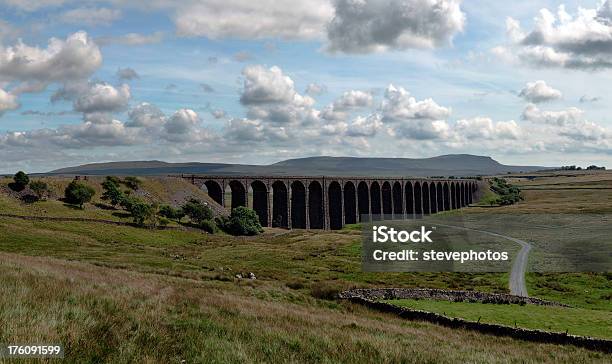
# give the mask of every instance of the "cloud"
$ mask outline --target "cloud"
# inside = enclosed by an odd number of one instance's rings
[[[165,130],[170,134],[187,134],[200,124],[200,120],[198,114],[194,111],[190,109],[180,109],[174,113],[164,126]]]
[[[358,90],[351,90],[345,92],[332,103],[323,110],[320,117],[329,121],[342,121],[346,120],[348,116],[348,112],[359,108],[363,108],[372,106],[373,100],[371,93]]]
[[[162,126],[165,122],[165,116],[161,110],[156,106],[149,103],[143,102],[133,108],[128,112],[129,122],[125,123],[127,127],[145,127],[149,128]]]
[[[515,121],[505,121],[493,122],[492,118],[484,117],[477,117],[475,118],[458,120],[455,125],[455,131],[458,135],[467,139],[476,141],[484,139],[490,140],[501,139],[519,139],[522,133],[521,129]]]
[[[347,135],[353,137],[373,137],[383,128],[383,124],[381,118],[379,114],[373,114],[367,117],[357,116],[347,128]]]
[[[35,11],[42,8],[51,7],[56,7],[64,4],[67,0],[2,0],[2,2],[9,6],[25,11],[30,12]]]
[[[579,8],[577,15],[568,14],[563,4],[558,7],[556,14],[545,8],[541,9],[535,20],[533,29],[529,31],[523,30],[517,20],[508,17],[506,24],[508,37],[510,44],[505,47],[500,47],[494,52],[498,54],[513,55],[510,59],[530,65],[540,67],[556,67],[580,69],[599,69],[612,67],[610,59],[612,55],[612,2],[608,0],[597,8]]]
[[[323,94],[327,92],[327,88],[325,85],[314,83],[309,83],[305,91],[305,93],[311,96],[317,96]]]
[[[255,2],[246,0],[211,0],[207,1],[191,1],[177,7],[174,18],[177,34],[181,36],[201,36],[213,39],[231,38],[246,39],[280,38],[285,39],[317,39],[323,36],[325,26],[333,15],[333,9],[328,0],[314,0],[306,2],[300,2],[265,0]]]
[[[242,51],[235,53],[232,58],[237,62],[245,62],[249,61],[253,59],[253,57],[249,52],[245,51]]]
[[[550,101],[561,98],[562,94],[560,91],[553,88],[545,83],[547,82],[540,80],[533,82],[527,82],[526,87],[521,90],[518,96],[521,97],[527,101],[533,103],[538,103]]]
[[[113,112],[122,110],[126,108],[131,97],[130,88],[126,83],[116,88],[111,85],[103,83],[97,83],[90,86],[88,90],[77,98],[73,104],[74,110],[85,113],[108,112]]]
[[[358,53],[366,53],[413,48],[437,48],[451,43],[454,36],[463,30],[465,22],[465,14],[460,10],[460,0],[395,0],[391,1],[377,0],[335,0],[335,15],[328,28],[328,41],[327,50],[331,52]]]
[[[211,115],[216,119],[220,119],[225,118],[227,114],[226,114],[225,110],[220,109],[216,109],[216,110],[211,111]]]
[[[133,69],[128,67],[126,68],[119,68],[116,73],[117,77],[121,80],[125,80],[129,81],[134,79],[138,79],[140,78],[139,74]]]
[[[579,102],[581,103],[599,102],[602,98],[597,96],[592,96],[584,95],[580,97]]]
[[[59,20],[64,23],[82,25],[94,26],[101,25],[110,25],[116,20],[120,18],[122,14],[120,10],[105,8],[75,8],[77,9],[72,9],[65,12],[59,16]]]
[[[123,35],[117,36],[109,36],[96,38],[96,42],[102,46],[113,44],[128,45],[137,46],[153,44],[159,43],[164,40],[165,34],[162,32],[156,32],[151,34],[129,33]]]
[[[0,88],[0,117],[5,112],[9,110],[13,110],[19,108],[19,104],[16,96],[12,94],[7,92]]]
[[[443,107],[437,104],[433,99],[429,98],[422,101],[418,101],[410,95],[408,91],[401,87],[396,87],[392,84],[387,87],[381,107],[383,114],[383,122],[396,123],[409,122],[412,120],[438,120],[445,119],[450,115],[451,111],[449,108]]]
[[[207,93],[211,93],[215,92],[214,88],[208,84],[206,83],[201,83],[200,86],[202,90],[203,91]]]
[[[297,95],[294,86],[293,80],[289,77],[283,74],[282,70],[278,67],[274,66],[268,69],[260,65],[251,66],[245,67],[241,74],[244,76],[244,88],[240,100],[241,104],[248,105],[270,103],[274,103],[291,102]]]
[[[29,46],[19,40],[15,46],[5,47],[0,46],[0,81],[30,82],[45,86],[53,82],[64,82],[72,80],[84,79],[88,77],[102,65],[102,55],[98,47],[85,32],[78,32],[68,36],[65,40],[51,38],[46,49]]]
[[[566,110],[556,111],[545,111],[541,110],[536,106],[530,103],[524,110],[522,114],[523,119],[531,122],[563,126],[570,124],[574,124],[580,120],[582,120],[584,116],[584,112],[580,109],[573,107],[567,108]]]

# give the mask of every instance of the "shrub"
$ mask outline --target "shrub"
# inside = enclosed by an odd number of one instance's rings
[[[78,205],[82,208],[84,203],[91,201],[91,198],[95,195],[95,191],[92,187],[80,182],[74,180],[65,188],[65,199],[67,203]]]
[[[253,209],[241,206],[233,209],[228,219],[226,218],[220,219],[220,226],[228,233],[234,235],[256,235],[264,231],[259,221],[259,217]]]
[[[140,186],[142,183],[142,181],[138,178],[129,176],[124,178],[123,182],[126,186],[132,190],[137,190]]]
[[[191,199],[182,206],[182,212],[189,217],[192,223],[199,225],[204,221],[213,219],[213,213],[211,209],[200,201],[196,199]]]
[[[173,208],[172,206],[168,205],[162,205],[159,209],[159,210],[158,214],[168,219],[175,220],[178,222],[185,216],[185,214],[181,208]]]
[[[105,181],[101,184],[104,191],[101,197],[103,200],[107,200],[112,204],[110,205],[116,206],[120,204],[125,197],[124,193],[119,189],[119,185],[115,182],[116,178],[107,177]]]
[[[43,198],[49,191],[48,186],[45,182],[38,180],[39,181],[34,181],[30,184],[30,188],[36,195],[39,200]]]
[[[22,191],[29,183],[29,178],[27,174],[22,171],[18,171],[14,176],[12,181],[15,181],[8,186],[15,191]]]
[[[217,230],[217,226],[214,221],[210,220],[203,220],[199,225],[200,229],[201,229],[209,233],[214,234]]]
[[[131,198],[128,211],[129,211],[132,217],[134,223],[139,226],[144,226],[145,221],[151,220],[155,225],[155,206],[147,203],[140,199],[136,198]]]

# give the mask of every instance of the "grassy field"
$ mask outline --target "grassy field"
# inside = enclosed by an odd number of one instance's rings
[[[67,347],[67,362],[263,362],[483,362],[610,362],[611,356],[572,347],[531,343],[441,327],[432,324],[402,320],[347,303],[328,299],[335,291],[352,287],[425,287],[507,292],[508,273],[461,274],[457,273],[362,273],[360,257],[360,231],[355,226],[332,232],[269,229],[261,236],[245,238],[187,230],[154,230],[87,222],[28,221],[16,218],[0,217],[0,274],[3,283],[0,287],[0,342],[60,342]],[[566,302],[583,309],[585,317],[609,317],[612,276],[603,273],[541,274],[528,274],[528,288],[531,295]],[[525,201],[516,206],[493,208],[468,208],[464,214],[505,214],[509,212],[553,209],[574,212],[584,209],[605,210],[609,192],[604,196],[578,189],[572,202],[550,190],[529,190]],[[0,191],[0,212],[45,216],[71,216],[124,219],[103,208],[88,204],[84,211],[75,210],[56,200],[32,204],[24,204]],[[144,192],[168,202],[182,198],[152,178]],[[256,274],[257,280],[235,279],[235,274]]]
[[[612,338],[612,311],[601,311],[578,308],[552,307],[532,305],[502,305],[475,303],[428,300],[420,300],[400,299],[384,301],[395,305],[422,310],[464,319],[469,321],[498,324],[507,326],[558,332],[566,332],[570,334],[603,338]]]

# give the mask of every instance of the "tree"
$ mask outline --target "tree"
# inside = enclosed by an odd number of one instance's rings
[[[123,183],[129,188],[133,190],[137,190],[140,186],[142,183],[142,181],[138,178],[129,176],[124,178]]]
[[[122,202],[125,197],[124,193],[119,189],[119,185],[111,178],[107,177],[107,179],[102,183],[102,187],[104,191],[101,197],[103,200],[107,200],[112,204],[110,205],[116,206]]]
[[[256,235],[264,231],[259,221],[259,217],[254,210],[249,208],[240,206],[232,210],[229,218],[222,219],[220,224],[227,233],[234,235]]]
[[[39,200],[42,199],[45,194],[48,193],[48,185],[44,182],[39,180],[31,182],[30,184],[30,188],[36,195]]]
[[[172,206],[168,205],[163,205],[161,206],[160,206],[158,214],[168,219],[176,220],[178,223],[185,215],[184,211],[180,208],[173,208]]]
[[[182,212],[189,217],[192,222],[199,225],[206,220],[212,220],[213,216],[213,213],[211,209],[200,201],[196,199],[191,199],[182,206]]]
[[[29,179],[28,175],[24,172],[23,171],[19,171],[13,176],[14,183],[12,183],[10,187],[14,190],[17,191],[22,191],[29,183]]]
[[[139,226],[144,226],[145,221],[154,219],[156,207],[137,198],[133,198],[130,204],[129,211],[132,217],[134,223]]]
[[[72,204],[79,205],[82,210],[83,204],[92,200],[90,199],[95,195],[95,191],[92,187],[80,182],[74,180],[65,188],[65,198],[66,202]]]

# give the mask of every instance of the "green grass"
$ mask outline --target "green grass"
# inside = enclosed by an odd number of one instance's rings
[[[477,303],[424,300],[401,299],[399,300],[389,300],[385,302],[404,307],[412,308],[464,319],[470,321],[477,321],[508,326],[557,332],[568,332],[569,334],[612,339],[612,311],[601,311],[578,308],[555,307],[532,305],[501,305]]]

